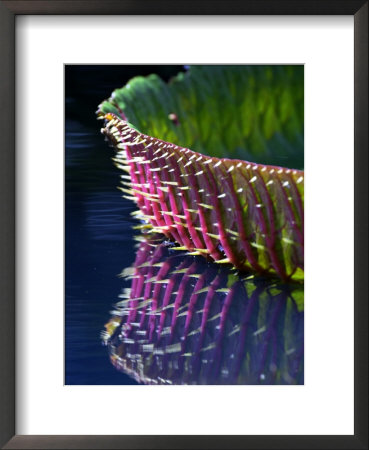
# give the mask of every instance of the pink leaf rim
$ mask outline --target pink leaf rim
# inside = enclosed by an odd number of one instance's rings
[[[155,233],[159,232],[178,243],[178,249],[188,250],[190,254],[206,256],[218,264],[230,264],[242,271],[251,271],[263,275],[277,276],[283,280],[303,280],[304,272],[304,172],[300,170],[254,163],[247,161],[224,158],[210,157],[139,132],[130,123],[111,113],[102,116],[106,121],[102,133],[108,137],[117,151],[114,161],[117,167],[128,174],[122,175],[123,191],[126,197],[134,201],[140,209],[135,215],[144,222],[142,228]]]

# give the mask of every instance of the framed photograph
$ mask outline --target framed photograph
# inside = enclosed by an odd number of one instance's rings
[[[367,334],[368,46],[368,5],[366,1],[319,2],[231,2],[223,4],[160,1],[150,4],[138,1],[133,5],[123,1],[0,1],[1,174],[1,370],[0,443],[5,448],[367,448]]]

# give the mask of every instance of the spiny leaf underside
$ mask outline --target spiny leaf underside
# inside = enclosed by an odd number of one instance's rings
[[[207,256],[218,263],[229,263],[241,270],[280,276],[283,280],[303,278],[304,258],[304,171],[223,158],[209,157],[185,148],[140,133],[127,122],[111,113],[105,115],[106,125],[102,131],[111,141],[117,150],[115,161],[118,167],[127,172],[127,176],[122,175],[125,194],[136,202],[140,210],[137,216],[145,222],[144,228],[150,228],[152,232],[160,232],[178,243],[180,248],[189,250],[191,254]]]
[[[206,262],[204,258],[184,256],[152,238],[148,239],[141,236],[141,242],[134,266],[122,272],[122,276],[131,281],[131,287],[125,290],[102,334],[103,340],[109,349],[111,360],[115,367],[133,377],[138,381],[149,384],[292,384],[303,382],[303,286],[299,284],[284,284],[277,280],[267,282],[256,276],[240,276],[234,270]]]

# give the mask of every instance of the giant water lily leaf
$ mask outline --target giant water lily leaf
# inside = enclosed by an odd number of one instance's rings
[[[139,248],[134,266],[122,272],[132,287],[124,289],[123,298],[116,306],[102,336],[109,350],[111,361],[117,369],[128,374],[141,383],[153,384],[303,384],[304,323],[303,318],[303,285],[296,283],[283,284],[279,281],[255,276],[241,276],[229,268],[206,262],[203,258],[186,256],[151,238],[144,238]]]
[[[159,231],[193,253],[209,257],[219,263],[230,263],[242,270],[252,270],[262,273],[276,274],[284,280],[303,277],[303,228],[304,176],[301,170],[259,163],[286,158],[290,161],[300,161],[296,166],[302,166],[303,157],[302,132],[301,68],[242,68],[233,66],[213,71],[197,67],[188,73],[180,76],[169,85],[159,82],[157,77],[137,78],[121,90],[116,91],[110,100],[100,105],[99,115],[106,120],[105,133],[118,151],[116,161],[118,166],[129,173],[126,192],[139,206],[142,218],[150,225],[153,231]],[[217,158],[216,154],[232,156],[247,155],[257,157],[259,162],[249,162],[245,159]],[[180,142],[191,142],[201,153],[179,145]],[[153,136],[142,134],[143,130],[154,130]],[[189,101],[194,103],[193,111],[185,106]],[[168,116],[175,115],[175,121],[168,124]],[[169,137],[168,141],[157,139],[158,135]],[[153,92],[158,93],[154,101]]]
[[[117,166],[131,173],[127,188],[121,189],[139,205],[141,213],[138,217],[150,225],[153,231],[163,233],[193,253],[208,256],[218,263],[230,263],[242,270],[252,270],[262,273],[276,274],[283,279],[303,276],[303,171],[256,164],[238,160],[211,158],[181,147],[142,134],[130,127],[128,123],[109,114],[109,121],[104,130],[119,150],[116,158]]]

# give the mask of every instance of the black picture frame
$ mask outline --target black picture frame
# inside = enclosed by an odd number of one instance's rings
[[[0,434],[0,445],[7,449],[98,449],[158,448],[187,449],[217,449],[221,448],[236,449],[250,448],[261,449],[368,449],[368,443],[368,0],[229,0],[225,2],[210,0],[95,0],[33,0],[0,1],[0,210]],[[16,162],[15,143],[16,136],[15,117],[15,16],[29,14],[80,14],[84,15],[117,14],[139,14],[158,15],[162,14],[217,15],[231,14],[242,15],[354,15],[355,66],[354,107],[355,120],[354,133],[355,143],[354,147],[355,193],[354,203],[355,237],[354,245],[355,281],[354,288],[355,348],[354,379],[355,383],[354,400],[354,435],[332,436],[249,436],[132,436],[20,436],[15,434],[15,298],[16,294],[15,261],[16,244],[15,239],[16,213],[15,200],[15,166]]]

